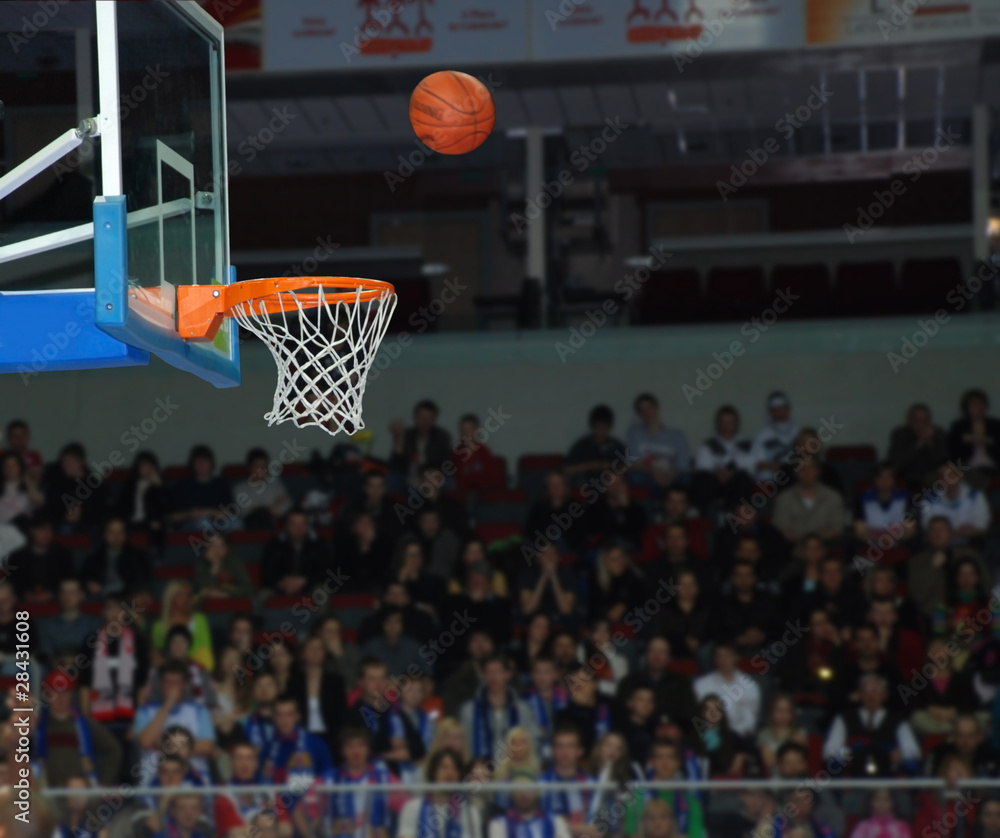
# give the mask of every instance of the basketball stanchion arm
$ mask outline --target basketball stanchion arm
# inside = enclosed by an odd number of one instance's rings
[[[0,179],[0,201],[77,148],[89,137],[99,136],[96,119],[90,118],[82,121],[78,127],[69,130],[23,161]]]

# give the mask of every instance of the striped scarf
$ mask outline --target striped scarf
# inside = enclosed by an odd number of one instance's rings
[[[492,728],[493,708],[485,696],[485,692],[475,699],[473,705],[473,732],[474,736],[473,749],[473,757],[481,757],[488,758],[493,756],[493,749],[500,738]],[[508,689],[506,707],[508,719],[506,732],[520,724],[520,716],[517,699],[512,691]]]
[[[96,788],[100,785],[95,769],[96,757],[90,728],[86,720],[74,707],[70,710],[74,724],[81,760],[81,766],[91,786]],[[50,709],[45,707],[41,713],[34,737],[36,764],[40,770],[44,770],[44,763],[46,759],[48,746],[47,733]]]

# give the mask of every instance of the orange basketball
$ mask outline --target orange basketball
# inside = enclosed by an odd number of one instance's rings
[[[476,78],[465,73],[454,71],[440,71],[427,76],[415,88],[409,103],[409,120],[419,140],[433,150],[448,155],[466,154],[479,147],[491,133],[495,122],[495,106],[488,88]]]

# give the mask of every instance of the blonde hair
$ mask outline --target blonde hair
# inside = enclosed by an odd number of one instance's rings
[[[637,578],[642,579],[641,573],[635,566],[627,549],[617,543],[601,548],[598,554],[596,565],[596,576],[599,587],[603,590],[607,591],[611,583],[611,575],[606,565],[606,559],[609,554],[616,551],[620,551],[624,558],[625,567],[624,574],[626,575],[630,573]]]
[[[504,741],[504,752],[497,761],[497,767],[495,773],[495,779],[501,781],[510,779],[513,773],[529,771],[536,777],[541,773],[539,761],[536,753],[534,740],[527,728],[520,726],[515,726],[508,731]],[[529,752],[528,760],[516,765],[512,762],[510,754],[510,743],[513,737],[518,735],[522,736],[527,740]]]
[[[678,835],[678,829],[675,816],[672,808],[663,798],[653,797],[644,804],[635,838],[648,838],[646,828],[646,815],[657,810],[668,817],[670,825],[670,838],[676,838]]]
[[[466,738],[464,729],[459,721],[453,717],[445,717],[440,720],[436,726],[432,741],[426,756],[427,762],[438,751],[442,750],[447,746],[443,745],[446,736],[457,730],[462,736],[463,745],[459,752],[465,766],[470,762],[470,751],[468,742]]]
[[[193,594],[193,587],[190,581],[185,579],[175,579],[167,584],[162,596],[160,617],[165,623],[169,625],[174,600],[179,592],[187,588],[189,594]],[[190,613],[194,614],[194,603],[192,602]]]

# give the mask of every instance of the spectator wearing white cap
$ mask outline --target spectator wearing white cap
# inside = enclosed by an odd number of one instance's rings
[[[751,455],[758,480],[769,480],[774,478],[775,474],[782,466],[785,459],[793,447],[798,428],[791,420],[791,405],[786,395],[780,391],[775,391],[768,396],[767,407],[771,421],[757,434],[752,447]]]

